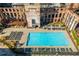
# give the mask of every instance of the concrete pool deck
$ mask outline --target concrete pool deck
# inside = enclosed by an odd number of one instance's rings
[[[43,47],[48,48],[72,48],[74,52],[77,52],[77,50],[70,37],[66,31],[67,30],[49,30],[45,29],[47,30],[43,29],[38,29],[40,28],[35,29],[31,28],[33,29],[29,28],[31,29],[23,28],[7,28],[2,31],[10,34],[12,31],[19,31],[17,32],[22,31],[23,33],[23,34],[20,41],[19,42],[19,43],[23,43],[27,41],[26,37],[27,38],[28,37],[28,33],[31,32],[64,32],[68,35],[65,37],[67,37],[70,44],[69,46],[26,46],[24,45],[21,47],[26,48],[35,48],[35,47],[39,48]]]

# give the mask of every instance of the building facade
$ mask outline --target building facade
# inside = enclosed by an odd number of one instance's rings
[[[4,7],[0,8],[0,12],[1,14],[0,15],[2,19],[2,21],[5,25],[6,22],[6,25],[13,25],[17,24],[18,26],[18,23],[24,22],[25,24],[26,20],[25,21],[26,18],[24,8],[23,6],[15,6],[17,7],[13,6],[11,7]],[[16,23],[14,24],[11,23]]]
[[[41,20],[40,18],[41,24],[41,26],[45,25],[52,22],[54,23],[58,22],[62,22],[62,17],[64,13],[65,9],[66,8],[41,8],[41,9],[40,13],[41,12],[40,16]]]
[[[24,14],[24,12],[22,8],[14,8],[10,7],[12,8],[0,8],[1,12],[2,12],[1,17],[2,15],[3,19],[10,19],[14,18],[18,19],[22,19],[22,17]]]
[[[72,11],[74,10],[67,9],[65,12],[65,13],[63,17],[63,22],[65,25],[70,31],[76,29],[76,27],[79,27],[78,25],[79,23],[79,15],[77,15],[77,14]]]
[[[53,23],[58,22],[63,22],[69,30],[73,30],[77,27],[78,27],[79,22],[79,18],[77,14],[73,12],[73,10],[78,8],[78,4],[68,4],[70,5],[66,4],[58,4],[54,3],[56,4],[52,3],[42,3],[44,4],[36,3],[29,3],[25,4],[13,4],[12,7],[1,7],[0,10],[0,22],[1,20],[5,22],[5,20],[11,21],[12,20],[16,20],[20,22],[17,22],[17,23],[21,22],[19,23],[23,22],[27,24],[26,26],[29,27],[37,27],[35,26],[41,27],[50,23],[53,22]]]
[[[34,3],[36,4],[32,3],[28,3],[30,4],[25,4],[25,14],[27,18],[28,27],[34,27],[36,26],[40,27],[40,4]]]

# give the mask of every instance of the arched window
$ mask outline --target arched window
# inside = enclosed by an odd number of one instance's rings
[[[18,8],[17,11],[19,11]]]
[[[15,11],[15,9],[12,10]]]
[[[4,10],[9,11],[7,9]]]
[[[4,11],[4,9],[1,10]]]
[[[60,12],[59,17],[61,17],[61,13]]]
[[[11,9],[8,10],[11,11]]]

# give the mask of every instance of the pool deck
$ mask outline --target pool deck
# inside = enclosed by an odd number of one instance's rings
[[[67,47],[72,48],[76,53],[77,51],[77,50],[74,45],[71,39],[66,30],[53,30],[41,29],[37,28],[35,29],[31,28],[33,29],[29,28],[30,29],[24,28],[7,28],[2,31],[5,32],[6,32],[10,34],[12,31],[18,31],[19,33],[19,31],[23,32],[23,34],[20,41],[19,42],[19,43],[23,43],[27,41],[26,37],[27,38],[28,37],[28,33],[31,32],[65,32],[67,35],[68,40],[70,44],[69,46],[58,46],[60,47],[56,46],[26,46],[24,45],[21,47],[26,48],[30,48],[28,47],[35,48],[35,47],[39,48],[43,47],[48,48],[69,48]]]

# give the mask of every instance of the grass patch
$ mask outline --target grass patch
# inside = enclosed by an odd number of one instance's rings
[[[79,37],[77,37],[76,33],[77,35],[76,31],[72,31],[72,33],[77,43],[78,46],[79,44]]]

